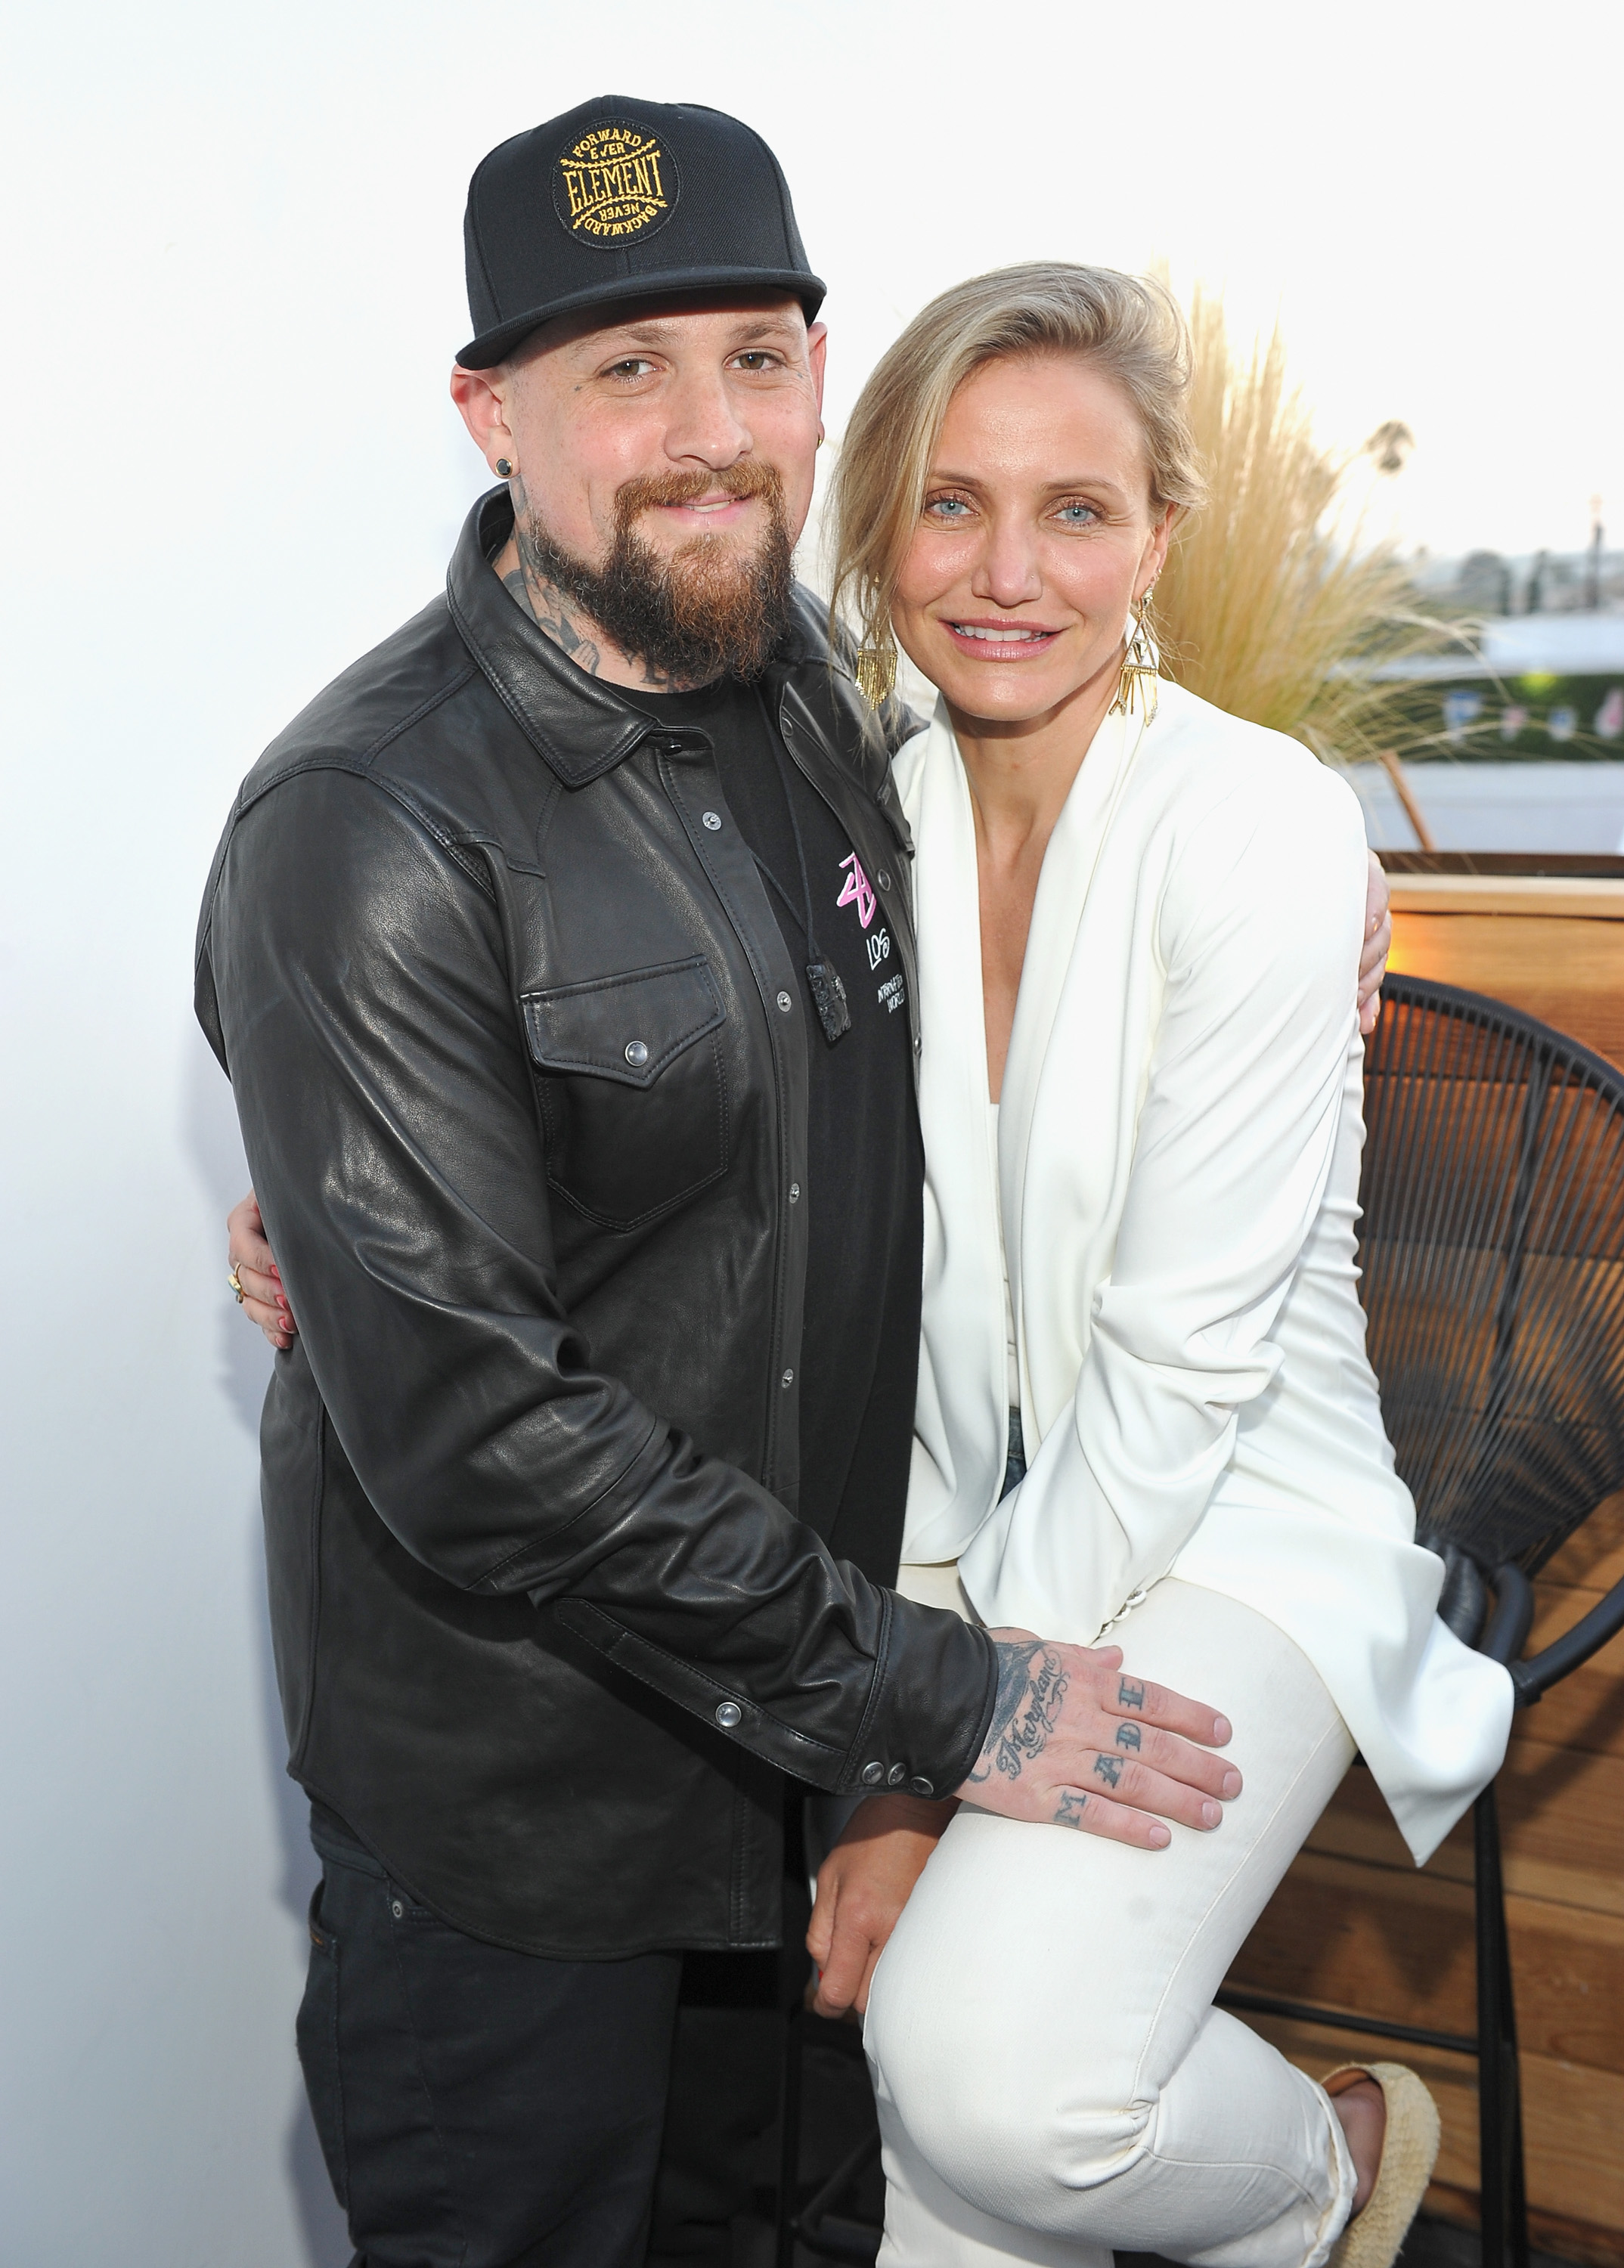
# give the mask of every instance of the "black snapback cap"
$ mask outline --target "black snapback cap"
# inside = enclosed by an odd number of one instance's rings
[[[702,289],[759,287],[797,298],[810,321],[823,301],[826,286],[809,269],[784,175],[771,151],[750,128],[716,109],[611,95],[597,99],[500,144],[482,161],[470,181],[464,230],[470,315],[476,335],[456,357],[461,366],[483,370],[503,359],[530,331],[559,314],[658,294]]]

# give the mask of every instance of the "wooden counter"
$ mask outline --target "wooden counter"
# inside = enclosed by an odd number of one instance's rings
[[[1537,2247],[1603,2268],[1624,2268],[1624,1636],[1539,1705],[1518,1715],[1500,1790],[1524,2102],[1531,2211]],[[1463,2033],[1474,2029],[1470,1821],[1457,1829],[1424,1871],[1415,1870],[1366,1771],[1355,1768],[1238,1957],[1230,1981],[1259,1992]],[[1487,992],[1540,1017],[1624,1067],[1624,877],[1393,874],[1394,968]],[[1420,2067],[1441,2102],[1445,2139],[1429,2209],[1462,2222],[1474,2221],[1477,2204],[1475,2064],[1467,2058],[1384,2045],[1366,2036],[1254,2018],[1249,2020],[1310,2072],[1384,2052]],[[1578,1618],[1624,1571],[1624,1495],[1607,1500],[1544,1572],[1532,1644],[1545,1643]]]
[[[1397,972],[1423,976],[1490,994],[1542,1019],[1624,1067],[1624,879],[1450,874],[1391,876],[1394,934],[1391,965]]]

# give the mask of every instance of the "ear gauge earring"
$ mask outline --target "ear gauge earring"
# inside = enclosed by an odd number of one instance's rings
[[[499,478],[506,480],[512,477],[513,469],[511,461],[504,456],[496,460],[495,470]]]
[[[1160,657],[1148,622],[1152,586],[1148,586],[1134,607],[1133,624],[1122,666],[1118,692],[1110,712],[1133,715],[1136,703],[1142,708],[1146,726],[1154,720],[1159,703]]]
[[[896,687],[898,661],[897,647],[889,632],[874,634],[859,648],[854,666],[857,687],[872,709],[877,710],[892,696]]]

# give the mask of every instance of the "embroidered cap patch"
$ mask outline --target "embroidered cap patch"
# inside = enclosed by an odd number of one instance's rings
[[[594,125],[559,158],[554,168],[553,201],[560,222],[576,239],[609,250],[656,232],[668,219],[680,196],[680,178],[675,159],[660,137],[627,124],[608,122]]]

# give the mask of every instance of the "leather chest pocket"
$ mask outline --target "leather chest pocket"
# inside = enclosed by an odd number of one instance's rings
[[[634,1228],[678,1204],[727,1170],[728,1098],[720,1029],[725,1020],[715,983],[702,955],[690,959],[521,996],[531,1054],[539,1070],[550,1184],[575,1209],[608,1227]]]

